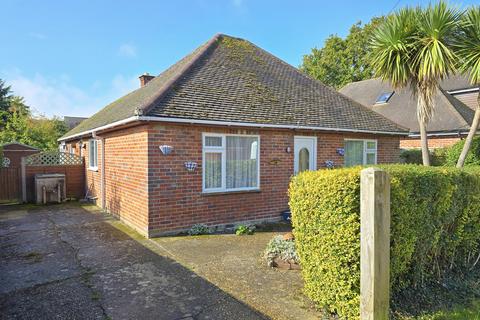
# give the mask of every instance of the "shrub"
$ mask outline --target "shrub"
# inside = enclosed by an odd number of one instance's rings
[[[465,141],[466,140],[462,140],[447,148],[445,159],[445,164],[449,166],[455,166],[457,162],[463,148]],[[472,165],[480,165],[480,136],[477,136],[473,139],[471,147],[465,161],[465,166]]]
[[[410,164],[422,164],[422,153],[421,149],[405,149],[401,151],[400,155],[400,159],[401,159],[403,163]]]
[[[391,177],[391,284],[393,295],[408,287],[420,286],[446,277],[451,270],[464,270],[472,265],[472,261],[478,254],[480,238],[480,169],[464,171],[453,168],[409,165],[381,166],[388,171]],[[306,294],[319,305],[346,318],[358,318],[359,311],[360,249],[359,215],[360,207],[360,167],[304,172],[293,178],[289,189],[292,220],[298,253],[301,262]]]
[[[400,155],[400,159],[401,159],[403,163],[410,164],[423,164],[422,155],[421,149],[406,149],[401,151]],[[437,148],[430,152],[430,158],[432,166],[441,166],[445,164],[445,155],[447,148]]]
[[[236,235],[250,235],[254,234],[256,227],[253,225],[245,226],[247,225],[239,225],[236,229],[235,231]]]
[[[296,263],[299,263],[299,259],[295,247],[295,242],[292,240],[285,240],[282,235],[277,235],[269,241],[269,242],[264,253],[264,257],[266,261],[268,266],[272,266],[274,258],[278,257],[286,261],[290,260]]]
[[[203,224],[195,224],[189,229],[188,234],[192,236],[195,235],[199,235],[210,234],[211,232],[210,228],[207,225]]]

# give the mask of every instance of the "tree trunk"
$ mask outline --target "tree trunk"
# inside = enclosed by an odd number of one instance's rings
[[[430,158],[429,153],[426,127],[426,123],[425,123],[420,120],[419,119],[419,123],[421,140],[422,158],[424,167],[425,166],[430,166]]]
[[[477,106],[472,124],[464,144],[463,148],[456,165],[457,168],[462,168],[464,165],[466,158],[471,146],[474,137],[478,129],[478,128],[480,121],[480,91],[477,100]]]

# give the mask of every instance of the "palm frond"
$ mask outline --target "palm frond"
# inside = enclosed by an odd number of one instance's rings
[[[420,49],[416,55],[414,64],[417,71],[417,76],[420,82],[430,83],[435,80],[440,81],[456,70],[457,58],[453,46],[458,24],[462,15],[461,11],[453,7],[449,7],[446,2],[441,1],[433,5],[430,5],[419,13],[417,17],[418,32],[416,36]]]
[[[458,35],[458,39],[455,45],[457,54],[460,59],[459,68],[462,73],[468,73],[471,83],[475,85],[480,83],[480,6],[475,6],[468,9],[461,20],[460,25],[460,31]]]
[[[389,80],[394,87],[403,87],[407,85],[412,76],[412,71],[411,67],[414,54],[414,43],[412,39],[415,30],[414,21],[415,9],[409,8],[404,8],[397,13],[390,16],[385,21],[374,33],[371,40],[372,56],[372,63],[375,67],[376,75],[384,80]]]

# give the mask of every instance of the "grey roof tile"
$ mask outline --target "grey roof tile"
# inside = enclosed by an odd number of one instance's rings
[[[403,126],[408,128],[415,133],[419,131],[418,121],[416,115],[417,101],[412,92],[409,88],[395,90],[389,83],[377,78],[373,78],[348,84],[339,90],[343,94],[370,108],[370,109]],[[441,82],[441,88],[436,94],[434,98],[435,106],[435,112],[430,122],[427,127],[427,132],[432,132],[465,131],[469,129],[469,125],[473,119],[474,111],[446,91],[452,90],[468,84],[468,82],[460,76],[454,76]],[[386,104],[375,104],[376,100],[381,94],[387,92],[395,92]]]
[[[224,35],[217,35],[208,42],[152,80],[147,85],[112,103],[66,134],[68,136],[88,130],[135,115],[135,110],[139,110],[144,115],[160,117],[233,122],[244,122],[257,124],[295,125],[357,131],[359,130],[400,133],[408,130],[302,73],[298,70],[248,41]]]

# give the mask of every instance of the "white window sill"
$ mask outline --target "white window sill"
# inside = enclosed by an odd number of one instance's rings
[[[203,196],[218,195],[224,195],[242,193],[257,193],[261,192],[260,188],[255,188],[251,189],[243,189],[223,190],[218,190],[212,191],[204,190],[202,193]]]
[[[88,170],[91,171],[98,172],[98,167],[88,167]]]

